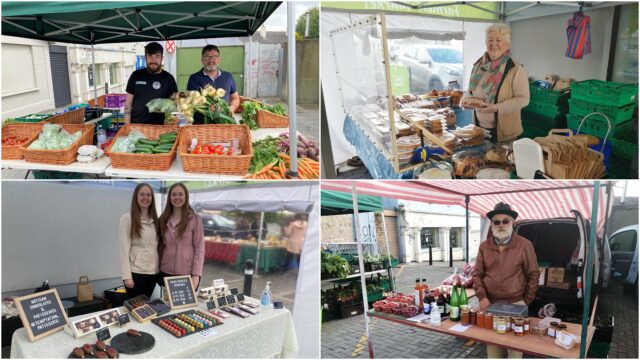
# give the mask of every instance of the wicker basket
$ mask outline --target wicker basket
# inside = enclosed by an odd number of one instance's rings
[[[85,108],[78,108],[78,109],[70,111],[60,114],[54,116],[44,121],[44,122],[59,124],[83,124],[85,119],[84,118]]]
[[[285,116],[278,115],[264,110],[257,110],[257,123],[260,128],[284,128],[289,127],[289,117]]]
[[[243,113],[243,109],[244,110],[242,106],[243,103],[249,101],[256,102],[260,103],[260,101],[252,99],[248,97],[246,97],[240,96],[240,100],[238,108],[235,111],[235,113],[239,114]]]
[[[250,129],[245,125],[239,125],[217,124],[215,125],[207,125],[189,126],[183,127],[180,136],[179,153],[183,166],[184,172],[222,174],[246,175],[250,164],[253,153]],[[192,138],[197,138],[199,142],[231,142],[232,139],[237,139],[242,155],[233,156],[197,155],[188,153],[188,148]]]
[[[19,124],[8,124],[2,127],[2,137],[9,136],[24,137],[28,138],[27,144],[29,144],[36,139],[42,129],[43,123],[23,123]],[[2,145],[2,160],[19,160],[23,158],[22,152],[23,150],[22,145]]]
[[[65,149],[59,150],[27,149],[31,142],[30,142],[22,146],[22,153],[24,158],[27,162],[31,162],[58,165],[67,165],[76,161],[78,148],[83,145],[91,145],[93,142],[93,134],[95,125],[92,124],[86,125],[64,124],[61,125],[64,130],[70,133],[74,133],[78,131],[82,131],[81,137],[74,142],[71,146]]]
[[[113,142],[108,148],[106,152],[111,159],[113,168],[119,168],[143,170],[156,171],[167,171],[171,165],[176,156],[176,152],[178,141],[175,142],[174,145],[169,153],[149,154],[139,154],[115,152],[111,152],[112,146],[119,137],[126,137],[134,129],[144,134],[147,139],[153,140],[158,139],[161,134],[175,131],[178,132],[179,126],[166,125],[126,124],[119,130]]]
[[[87,101],[92,107],[102,107],[102,108],[106,107],[105,95],[99,95],[97,99],[97,103],[96,105],[95,100],[93,97]]]

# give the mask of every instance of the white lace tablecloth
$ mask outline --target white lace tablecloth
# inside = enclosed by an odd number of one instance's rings
[[[279,357],[286,358],[294,357],[298,350],[298,346],[291,313],[288,309],[275,309],[271,308],[258,308],[259,314],[244,319],[233,315],[223,320],[224,324],[213,328],[218,333],[206,339],[197,333],[181,338],[177,338],[151,322],[140,324],[132,317],[132,322],[128,328],[121,328],[117,325],[110,326],[110,332],[112,337],[132,328],[149,333],[155,338],[155,346],[144,354],[134,355],[120,354],[121,358],[263,358]],[[74,347],[80,347],[86,343],[96,343],[96,333],[77,339],[62,331],[30,343],[23,327],[14,332],[11,345],[11,358],[67,358]],[[89,316],[87,314],[70,318],[70,322]],[[199,303],[199,308],[206,311],[205,303]],[[170,313],[179,313],[189,309],[179,309]],[[251,299],[253,303],[258,303],[256,299]]]

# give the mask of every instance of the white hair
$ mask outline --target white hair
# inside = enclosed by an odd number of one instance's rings
[[[488,39],[489,34],[493,32],[498,33],[508,45],[510,48],[511,44],[511,36],[512,32],[509,26],[505,23],[497,23],[490,26],[485,30],[486,34],[486,39]]]

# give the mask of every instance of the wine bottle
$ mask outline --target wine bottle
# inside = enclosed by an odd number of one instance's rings
[[[456,284],[452,287],[452,292],[450,306],[450,320],[453,321],[460,321],[460,306],[458,293]]]

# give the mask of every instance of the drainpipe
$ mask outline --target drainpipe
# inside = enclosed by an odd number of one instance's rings
[[[406,225],[404,215],[405,211],[404,204],[400,204],[396,209],[397,215],[397,219],[396,223],[399,255],[399,262],[406,263],[406,256],[405,243],[404,230],[406,229]]]

